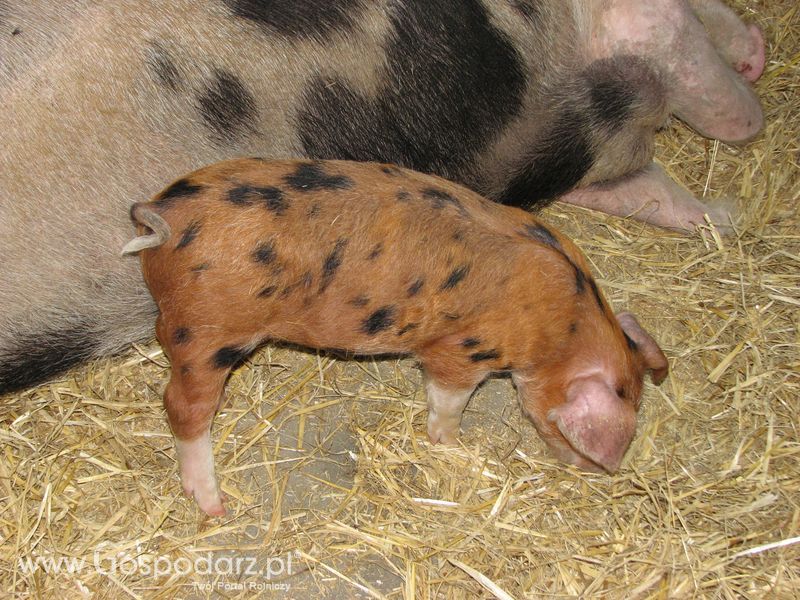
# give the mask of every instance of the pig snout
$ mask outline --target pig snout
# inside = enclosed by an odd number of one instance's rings
[[[567,389],[566,402],[549,411],[547,419],[555,425],[576,452],[572,452],[565,448],[561,449],[559,457],[589,470],[597,470],[597,466],[612,474],[617,471],[624,455],[634,436],[636,428],[636,410],[632,405],[626,402],[600,377],[588,377],[575,380]]]
[[[531,419],[553,455],[561,461],[573,464],[587,471],[613,473],[617,471],[635,434],[642,384],[645,373],[649,371],[654,384],[659,385],[665,378],[669,369],[667,358],[654,339],[640,325],[632,313],[623,312],[607,320],[605,328],[596,329],[590,334],[592,338],[603,340],[599,345],[604,358],[588,370],[593,363],[592,358],[580,357],[564,364],[554,377],[552,373],[544,375],[544,385],[534,379],[515,375],[514,382],[519,391],[522,408]],[[587,346],[592,342],[587,338],[582,345]]]

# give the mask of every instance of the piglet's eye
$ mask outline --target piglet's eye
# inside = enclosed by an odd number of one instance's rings
[[[621,398],[625,397],[624,396],[624,391],[623,387],[618,387],[616,391],[617,395]]]

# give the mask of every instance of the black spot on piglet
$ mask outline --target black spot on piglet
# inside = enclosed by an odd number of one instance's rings
[[[418,294],[424,285],[425,279],[421,277],[412,283],[409,287],[407,291],[408,293],[408,297],[412,297]]]
[[[369,297],[362,294],[350,300],[348,303],[353,306],[358,307],[364,307],[368,305],[370,301]]]
[[[449,193],[437,188],[427,188],[422,190],[423,197],[431,202],[431,206],[435,209],[441,209],[448,205],[455,206],[462,215],[466,215],[467,212],[460,201]]]
[[[381,167],[381,171],[386,174],[392,176],[399,176],[403,174],[403,171],[395,165],[384,165]]]
[[[191,183],[188,179],[184,178],[175,182],[157,195],[153,204],[162,209],[170,207],[175,201],[193,196],[201,192],[204,186]]]
[[[251,352],[245,348],[231,346],[227,346],[219,349],[212,358],[212,363],[215,368],[219,369],[232,368],[244,360]]]
[[[320,293],[324,292],[330,284],[338,269],[342,264],[344,250],[349,240],[343,238],[336,241],[333,251],[329,253],[324,262],[322,269],[322,274],[319,289]]]
[[[185,344],[192,340],[192,336],[191,331],[185,327],[178,327],[173,332],[172,340],[174,344],[179,345]]]
[[[574,263],[571,263],[575,271],[576,287],[576,293],[581,296],[585,291],[586,276],[581,269],[577,267]]]
[[[402,336],[408,332],[413,330],[419,327],[419,323],[408,323],[408,324],[404,326],[399,330],[397,334],[398,336]]]
[[[604,307],[602,298],[599,290],[596,283],[593,278],[587,277],[595,299],[601,311],[604,311]]]
[[[193,242],[199,233],[201,228],[201,223],[198,221],[194,221],[182,231],[181,238],[175,248],[176,250],[183,249]]]
[[[548,229],[543,225],[538,223],[536,224],[526,224],[524,235],[532,239],[540,242],[555,249],[563,254],[563,250],[561,245],[549,229]]]
[[[258,298],[268,298],[273,296],[277,290],[277,286],[273,285],[269,285],[260,290],[258,294]]]
[[[384,306],[375,311],[366,319],[362,322],[362,331],[370,335],[374,335],[381,331],[388,329],[394,324],[396,310],[396,306]]]
[[[230,202],[238,206],[251,206],[257,203],[263,203],[266,208],[278,215],[282,215],[286,209],[286,201],[283,192],[278,188],[270,186],[261,187],[246,185],[239,185],[229,190],[226,195],[226,199]]]
[[[470,267],[469,265],[462,265],[452,271],[446,280],[441,284],[440,290],[448,290],[455,287],[465,278],[469,271]]]
[[[497,359],[500,355],[498,351],[494,349],[485,351],[477,352],[470,355],[470,360],[473,362],[479,362],[489,360]]]
[[[270,241],[271,242],[264,242],[259,244],[253,252],[253,259],[260,264],[265,265],[272,263],[275,259],[276,255],[274,243]]]
[[[326,174],[319,163],[301,163],[293,174],[286,176],[285,180],[289,186],[298,191],[311,191],[323,189],[332,190],[346,189],[353,186],[353,180],[346,176],[340,175],[330,175]]]

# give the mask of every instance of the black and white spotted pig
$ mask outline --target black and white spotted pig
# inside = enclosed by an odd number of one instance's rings
[[[136,203],[130,211],[142,235],[126,245],[127,252],[140,251],[144,278],[159,307],[156,333],[171,362],[172,372],[164,400],[177,451],[183,488],[210,515],[225,513],[214,475],[210,428],[229,370],[265,340],[281,340],[315,348],[334,348],[354,354],[414,353],[422,362],[428,396],[428,434],[432,442],[453,442],[458,435],[462,412],[476,386],[491,372],[511,371],[523,409],[558,457],[588,468],[616,471],[634,435],[643,375],[648,368],[659,383],[669,367],[661,350],[630,314],[614,316],[590,274],[586,260],[569,240],[518,208],[499,206],[454,183],[389,165],[335,161],[270,161],[243,159],[218,163],[185,176],[148,203]]]
[[[717,0],[372,0],[118,0],[110,3],[97,0],[5,0],[0,7],[0,245],[0,393],[41,381],[88,357],[110,353],[151,334],[153,308],[134,263],[121,261],[116,251],[130,234],[127,210],[132,201],[150,196],[178,174],[221,159],[242,156],[340,158],[393,162],[461,182],[494,200],[534,207],[557,197],[681,229],[699,221],[706,208],[651,163],[654,133],[671,111],[704,134],[732,141],[749,139],[761,129],[763,113],[749,84],[764,68],[764,43],[757,28],[746,26]]]

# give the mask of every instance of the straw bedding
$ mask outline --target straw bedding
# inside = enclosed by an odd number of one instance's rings
[[[769,3],[743,2],[737,8],[764,28],[769,45],[767,70],[758,85],[768,119],[765,133],[747,147],[735,148],[702,139],[675,121],[659,139],[658,161],[700,196],[735,198],[741,214],[733,235],[723,238],[711,227],[686,236],[568,206],[554,205],[543,217],[573,237],[589,257],[601,285],[615,308],[633,310],[670,356],[672,374],[659,389],[647,384],[637,436],[617,476],[592,475],[552,461],[517,406],[509,379],[493,379],[481,387],[467,410],[461,447],[430,447],[425,436],[425,397],[413,359],[349,361],[272,345],[262,349],[233,374],[214,431],[218,472],[230,513],[225,519],[207,519],[180,492],[173,447],[159,397],[170,371],[157,343],[78,369],[60,380],[5,399],[0,407],[0,588],[15,597],[118,598],[293,597],[456,598],[479,597],[731,598],[792,597],[800,590],[800,337],[799,123],[800,16],[794,1]],[[60,561],[60,569],[44,569],[45,560]]]

